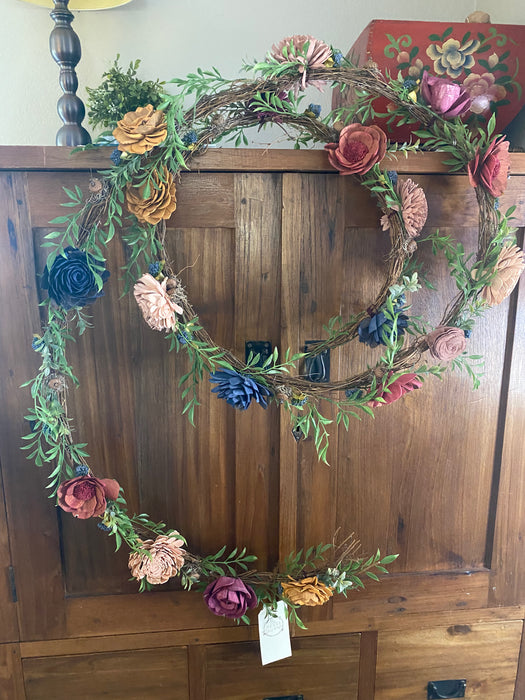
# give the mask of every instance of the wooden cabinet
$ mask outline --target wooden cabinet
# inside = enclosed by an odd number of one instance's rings
[[[324,697],[374,698],[424,697],[426,683],[445,671],[467,677],[468,697],[509,698],[513,696],[525,603],[524,508],[525,486],[521,428],[525,415],[525,284],[479,322],[468,349],[486,357],[481,388],[473,392],[467,375],[449,374],[443,382],[429,379],[421,390],[345,431],[331,427],[330,468],[318,463],[311,439],[297,444],[277,406],[236,413],[201,385],[194,429],[181,414],[183,405],[177,385],[187,368],[184,355],[168,354],[165,338],[148,330],[118,275],[126,253],[116,240],[108,250],[111,279],[104,298],[93,307],[94,325],[70,350],[81,389],[69,389],[68,404],[98,475],[119,479],[133,509],[167,521],[186,535],[192,550],[209,553],[223,544],[249,547],[267,568],[294,549],[331,539],[338,528],[359,534],[365,552],[376,549],[401,555],[384,581],[305,615],[308,631],[297,631],[293,658],[263,670],[256,659],[256,626],[238,627],[209,613],[198,595],[171,588],[140,596],[128,577],[126,553],[113,554],[114,543],[90,523],[63,516],[45,496],[46,474],[25,459],[20,438],[30,430],[23,417],[31,399],[19,386],[34,373],[39,359],[31,348],[32,333],[39,331],[39,278],[44,260],[39,246],[52,218],[61,214],[62,186],[86,188],[91,171],[107,165],[107,154],[89,152],[69,157],[64,148],[0,148],[1,356],[0,462],[7,515],[0,509],[0,553],[4,574],[0,582],[0,641],[5,642],[0,683],[19,683],[16,698],[87,694],[86,677],[106,679],[114,697],[263,698],[303,691],[305,700],[320,697],[324,683],[333,683]],[[308,341],[322,338],[323,326],[332,315],[348,316],[372,299],[382,278],[382,261],[388,250],[375,207],[361,188],[329,170],[324,152],[254,152],[215,149],[199,160],[200,172],[183,173],[177,192],[178,207],[168,225],[167,246],[201,319],[217,342],[243,356],[247,340],[262,340],[297,351]],[[429,203],[428,230],[452,231],[467,247],[475,246],[477,207],[466,177],[446,175],[438,154],[419,154],[395,165],[425,187]],[[430,281],[444,294],[415,295],[413,311],[436,321],[451,290],[445,264],[421,246]],[[513,174],[501,206],[517,203],[516,226],[525,226],[525,155],[512,156]],[[371,361],[370,351],[358,343],[331,354],[331,377],[344,377]],[[294,689],[293,678],[307,682],[307,670],[315,668],[309,692]],[[525,697],[525,685],[519,679],[514,698]],[[7,576],[11,564],[18,603]],[[468,629],[468,635],[450,634],[448,629]],[[249,685],[236,688],[236,673]]]

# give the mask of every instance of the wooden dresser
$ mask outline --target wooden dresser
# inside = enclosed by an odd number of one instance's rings
[[[81,388],[69,388],[68,404],[97,476],[116,478],[124,488],[131,508],[168,522],[187,537],[191,550],[210,553],[223,545],[249,547],[267,568],[294,549],[331,540],[336,531],[359,534],[364,552],[400,553],[389,577],[304,615],[308,630],[294,630],[293,657],[263,668],[259,660],[256,625],[238,626],[209,613],[199,594],[182,592],[174,585],[150,594],[138,594],[136,583],[128,581],[127,556],[90,521],[80,522],[58,511],[46,495],[47,473],[27,461],[19,439],[31,429],[24,418],[31,397],[18,387],[35,373],[39,357],[31,348],[32,333],[40,331],[38,280],[44,260],[39,244],[61,210],[62,186],[86,188],[92,172],[108,166],[108,151],[72,155],[58,147],[0,147],[0,400],[0,564],[0,697],[10,700],[98,700],[256,700],[301,695],[306,700],[423,700],[430,680],[466,679],[465,698],[525,700],[525,661],[519,659],[525,606],[525,281],[504,303],[481,318],[468,345],[473,354],[484,354],[486,371],[476,392],[466,374],[449,373],[442,382],[430,377],[422,389],[345,430],[331,425],[330,467],[318,463],[311,439],[295,443],[287,417],[275,406],[238,413],[216,398],[204,380],[194,429],[183,416],[178,380],[187,370],[185,354],[170,354],[164,337],[147,329],[131,296],[121,297],[123,284],[118,275],[126,253],[116,239],[109,249],[110,280],[104,298],[93,307],[94,324],[70,350]],[[297,351],[308,341],[323,338],[323,325],[334,315],[346,316],[366,305],[381,282],[387,245],[374,204],[357,184],[330,171],[324,152],[215,150],[198,160],[200,171],[183,174],[177,188],[178,208],[168,224],[167,246],[203,323],[218,342],[244,356],[246,342],[260,340]],[[466,176],[448,176],[439,154],[426,153],[388,164],[424,186],[430,207],[426,231],[438,228],[460,238],[468,249],[476,242],[477,206]],[[421,258],[438,292],[415,294],[413,311],[436,323],[453,290],[444,262],[423,245]],[[331,354],[331,377],[348,376],[373,360],[373,352],[358,343]],[[525,155],[512,155],[512,177],[501,207],[517,203],[516,226],[525,227]]]

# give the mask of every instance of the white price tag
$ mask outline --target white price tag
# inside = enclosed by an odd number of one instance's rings
[[[286,616],[286,605],[283,601],[279,601],[275,609],[270,609],[264,606],[258,616],[258,622],[262,666],[290,656],[292,655],[288,620]]]

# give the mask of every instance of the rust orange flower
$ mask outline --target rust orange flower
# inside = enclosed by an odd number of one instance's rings
[[[73,516],[82,519],[99,516],[105,512],[107,504],[107,499],[116,500],[118,496],[120,487],[117,481],[113,479],[100,479],[86,474],[60,483],[57,491],[58,505],[65,511],[73,514]]]
[[[345,127],[340,131],[339,143],[329,143],[325,145],[331,165],[343,175],[358,174],[363,174],[369,171],[374,165],[382,160],[386,152],[387,140],[386,134],[376,125],[368,126],[355,123]]]
[[[173,176],[164,166],[162,176],[155,174],[153,179],[149,184],[149,192],[147,183],[138,188],[128,183],[125,195],[127,208],[131,213],[135,215],[140,222],[156,225],[163,219],[169,219],[171,215],[176,209],[176,193]]]
[[[167,126],[163,112],[155,109],[150,103],[144,107],[140,107],[136,111],[127,113],[121,120],[117,122],[117,127],[113,130],[113,135],[119,144],[118,150],[133,154],[142,154],[163,142],[166,138],[167,132]]]
[[[178,573],[184,564],[184,556],[185,552],[182,548],[184,541],[178,537],[179,533],[175,531],[168,536],[159,536],[154,540],[147,540],[141,543],[141,550],[130,554],[128,565],[133,577],[138,580],[145,578],[151,584],[163,584]]]
[[[482,288],[480,295],[483,300],[490,306],[494,306],[500,304],[506,297],[510,295],[516,285],[525,265],[524,252],[516,245],[504,246],[501,250],[494,268],[495,275],[489,284]]]
[[[311,576],[298,581],[288,577],[290,582],[282,583],[283,592],[285,597],[294,605],[311,606],[316,606],[325,604],[333,594],[333,589],[322,582],[320,582],[316,576]]]

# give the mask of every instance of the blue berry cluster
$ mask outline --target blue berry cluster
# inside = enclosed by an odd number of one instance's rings
[[[159,260],[149,264],[149,274],[154,277],[155,277],[159,274],[160,270],[160,264]]]
[[[307,111],[312,113],[318,119],[321,113],[321,105],[312,103],[311,102],[308,106],[308,110]]]
[[[332,57],[334,62],[334,66],[336,67],[340,67],[343,60],[343,56],[342,52],[338,50],[334,50],[333,53]]]
[[[196,143],[198,139],[197,133],[193,130],[189,130],[182,138],[182,143],[183,141],[184,145],[188,147]]]
[[[115,148],[110,155],[110,158],[112,162],[113,162],[115,166],[118,166],[121,160],[121,150],[120,152],[118,148]]]

